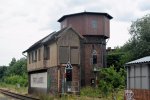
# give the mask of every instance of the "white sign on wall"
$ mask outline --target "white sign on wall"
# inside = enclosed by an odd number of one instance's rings
[[[45,73],[40,73],[30,74],[31,77],[29,78],[31,78],[30,83],[31,81],[31,87],[45,88],[47,88],[47,72],[43,72]]]

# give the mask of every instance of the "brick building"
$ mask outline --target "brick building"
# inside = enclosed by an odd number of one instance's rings
[[[27,52],[28,65],[29,85],[29,93],[40,92],[52,93],[73,92],[78,92],[80,91],[80,87],[89,85],[93,85],[97,79],[97,77],[95,77],[95,73],[101,68],[106,66],[106,39],[108,39],[110,35],[110,25],[109,21],[113,18],[108,14],[107,13],[89,12],[82,12],[80,13],[71,14],[69,15],[65,15],[58,20],[58,22],[60,22],[61,27],[60,31],[56,32],[54,32],[45,37],[34,44],[28,49],[23,52],[23,53]]]
[[[106,67],[106,38],[107,40],[110,36],[110,25],[109,20],[113,18],[109,15],[110,14],[104,13],[85,12],[81,13],[78,13],[74,14],[66,15],[62,17],[57,21],[61,23],[61,28],[70,26],[74,29],[84,37],[84,41],[81,44],[81,51],[80,49],[81,55],[81,85],[83,86],[87,85],[91,85],[92,80],[95,80],[94,71],[98,70],[99,68]],[[95,51],[95,55],[96,59],[95,60],[93,59],[94,55],[92,55]],[[94,66],[93,64],[94,62]]]

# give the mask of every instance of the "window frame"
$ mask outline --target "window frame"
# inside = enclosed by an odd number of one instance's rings
[[[44,46],[44,60],[49,60],[50,58],[50,47],[48,46]]]
[[[91,21],[91,25],[93,29],[97,29],[98,25],[98,23],[96,19],[94,19]]]
[[[42,60],[41,59],[41,49],[39,47],[38,52],[38,61]]]
[[[59,61],[60,64],[66,64],[68,61],[72,64],[79,64],[80,60],[79,55],[79,47],[77,46],[59,46]],[[71,58],[72,60],[71,50],[73,49],[77,49],[78,53],[78,59],[77,57],[78,62],[76,63],[72,63]],[[61,54],[60,48],[63,47],[67,47],[65,48],[69,51],[65,53],[69,53],[67,54],[68,56],[67,57],[69,58],[65,58],[68,60],[64,61],[61,61],[62,57],[61,59],[62,54],[61,56],[60,52]]]

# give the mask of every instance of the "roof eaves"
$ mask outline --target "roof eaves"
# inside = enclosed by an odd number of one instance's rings
[[[44,44],[44,42],[43,41],[48,38],[51,34],[55,33],[56,32],[53,32],[43,38],[36,42],[27,49],[28,50],[23,51],[23,53],[27,52],[33,49],[34,48],[35,48]],[[45,40],[45,42],[46,42],[46,41]]]
[[[64,28],[60,30],[51,34],[51,36],[50,36],[45,40],[47,41],[42,41],[43,44],[46,45],[51,42],[57,40],[58,37],[59,39],[59,35],[67,28]]]
[[[135,60],[131,61],[126,63],[125,65],[137,64],[142,63],[150,63],[150,56],[148,56]]]
[[[98,15],[103,15],[109,18],[110,19],[114,18],[113,17],[107,13],[97,12],[79,12],[81,13],[77,13],[65,15],[61,17],[58,21],[59,22],[63,21],[66,17],[69,17],[79,15],[89,14]]]

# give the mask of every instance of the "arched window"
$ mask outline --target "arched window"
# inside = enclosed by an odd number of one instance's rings
[[[97,54],[96,50],[93,50],[92,55],[92,60],[93,64],[97,64]]]

